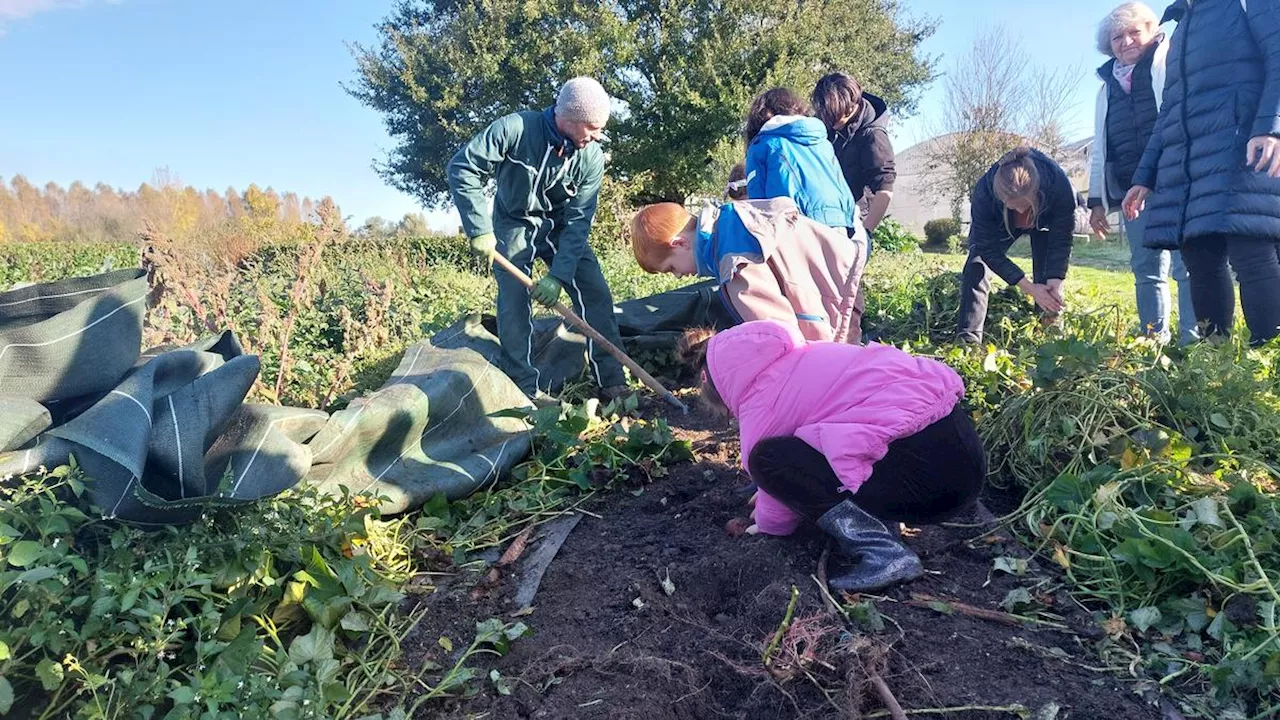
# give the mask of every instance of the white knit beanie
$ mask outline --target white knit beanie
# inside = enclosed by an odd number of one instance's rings
[[[556,117],[573,122],[584,122],[601,127],[607,123],[610,113],[610,98],[602,86],[594,79],[587,77],[576,77],[564,83],[560,90],[555,108]]]

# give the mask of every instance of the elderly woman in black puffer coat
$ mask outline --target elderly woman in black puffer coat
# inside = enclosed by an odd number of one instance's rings
[[[1236,272],[1245,319],[1253,344],[1260,344],[1280,334],[1280,0],[1179,0],[1167,9],[1164,21],[1178,20],[1169,51],[1164,101],[1157,123],[1124,202],[1125,215],[1133,220],[1142,211],[1147,215],[1146,246],[1181,250],[1187,267],[1195,312],[1208,335],[1229,333],[1234,320],[1234,289],[1228,265]]]

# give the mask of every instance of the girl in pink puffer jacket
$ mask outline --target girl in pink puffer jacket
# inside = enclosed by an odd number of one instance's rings
[[[831,575],[831,587],[852,592],[871,591],[919,577],[923,571],[919,558],[902,544],[895,531],[898,522],[937,523],[954,515],[976,501],[986,474],[985,455],[973,423],[959,404],[965,389],[959,376],[944,364],[880,344],[864,346],[804,340],[797,328],[777,321],[755,321],[713,335],[704,329],[687,333],[681,348],[684,359],[700,366],[703,399],[739,420],[742,464],[757,486],[752,531],[773,535],[790,535],[803,518],[815,522],[836,540],[843,552],[858,561],[847,573]]]

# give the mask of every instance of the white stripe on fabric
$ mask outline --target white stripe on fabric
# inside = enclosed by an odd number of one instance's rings
[[[322,449],[313,453],[313,457],[320,457],[335,445],[338,441],[342,439],[351,426],[360,416],[368,406],[367,401],[366,404],[362,405],[348,421],[340,432],[336,435],[332,441]]]
[[[436,429],[445,425],[447,421],[460,411],[469,397],[476,392],[476,389],[480,384],[494,369],[493,364],[488,364],[479,378],[470,384],[469,389],[460,398],[457,406],[445,417],[429,426],[418,438],[412,446],[402,451],[398,457],[390,463],[359,492],[366,490],[375,482],[380,481],[385,474],[401,460],[415,447],[420,447],[423,440]]]
[[[136,398],[129,394],[119,390],[113,390],[108,394],[114,394],[123,396],[131,400],[143,411],[146,416],[148,421],[149,426],[152,422],[152,417],[149,409]]]
[[[416,369],[416,365],[421,356],[423,348],[421,344],[416,349],[414,356],[405,372],[406,377],[412,374],[412,372]]]
[[[91,289],[65,293],[49,295],[43,295],[7,303],[0,303],[0,307],[10,307],[41,300],[61,298],[93,293],[104,293],[111,288],[94,288]]]
[[[363,413],[368,406],[367,400],[344,425],[342,430],[322,449],[314,452],[312,457],[320,457],[337,443],[342,438],[352,425]],[[423,347],[420,343],[417,348],[413,359],[410,364],[406,375],[416,368],[416,365],[422,353]],[[459,333],[457,333],[444,339],[450,339]],[[400,381],[392,384],[398,384],[405,381]]]
[[[117,516],[118,510],[123,501],[128,495],[131,488],[138,478],[136,476],[132,476],[109,514],[103,519],[113,519]]]
[[[10,348],[25,348],[46,347],[75,337],[82,334],[122,310],[145,300],[145,294],[136,299],[121,305],[97,320],[71,333],[55,339],[40,343],[11,343],[0,349],[0,360],[3,360],[4,356]]]
[[[593,368],[597,385],[602,388],[602,377],[596,360],[594,356],[594,343],[590,335],[586,335],[589,360]],[[570,282],[578,298],[578,304],[585,323],[587,315],[585,303],[575,278]]]
[[[257,457],[275,425],[282,421],[298,417],[301,415],[288,415],[276,419],[269,422],[261,438],[254,451],[245,465],[230,492],[225,496],[234,499],[238,490],[248,471]],[[322,415],[327,418],[327,413],[316,411],[310,414]]]
[[[186,499],[185,490],[182,444],[176,411],[171,395],[166,397],[167,402],[171,413],[175,435],[175,440],[178,450],[178,465],[179,477],[180,499]]]
[[[537,366],[533,363],[532,354],[532,341],[534,334],[534,307],[531,295],[526,294],[528,323],[526,358],[526,362],[533,370],[535,374],[535,392],[541,390],[540,377],[540,371]],[[536,258],[536,244],[535,251],[528,264],[528,266],[525,270],[526,275],[532,275],[534,263]]]

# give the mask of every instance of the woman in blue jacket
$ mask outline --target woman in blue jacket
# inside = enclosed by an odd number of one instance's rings
[[[1164,21],[1178,20],[1168,55],[1166,88],[1160,116],[1124,202],[1125,215],[1132,220],[1145,210],[1147,247],[1181,249],[1188,271],[1195,312],[1207,334],[1229,334],[1234,320],[1234,289],[1228,263],[1238,277],[1242,309],[1254,344],[1260,344],[1280,334],[1280,39],[1280,0],[1179,0],[1167,9]]]
[[[744,133],[748,147],[746,158],[747,194],[750,199],[790,198],[804,215],[830,227],[845,228],[849,236],[865,243],[866,233],[858,219],[855,201],[843,177],[825,126],[819,119],[810,116],[807,103],[791,90],[777,87],[755,98],[746,120]]]

